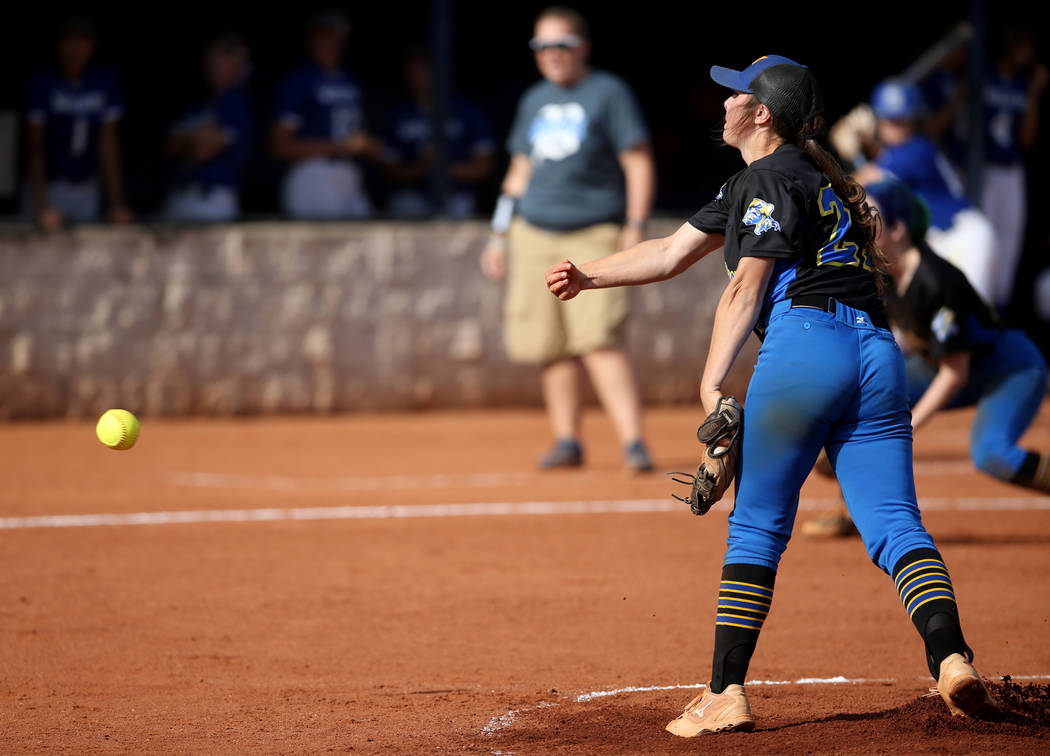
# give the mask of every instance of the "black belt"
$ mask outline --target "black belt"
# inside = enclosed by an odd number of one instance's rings
[[[824,295],[802,295],[791,298],[791,308],[809,308],[821,310],[834,315],[837,309],[838,302],[832,297]],[[880,328],[889,328],[888,322],[882,312],[873,315],[867,313],[872,324]]]
[[[810,308],[822,310],[829,313],[834,314],[837,308],[837,302],[834,298],[824,295],[803,295],[791,298],[791,308]]]

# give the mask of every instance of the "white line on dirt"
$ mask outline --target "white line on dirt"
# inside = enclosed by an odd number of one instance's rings
[[[774,686],[795,684],[810,685],[859,684],[896,682],[895,678],[858,678],[852,679],[841,676],[826,678],[803,678],[796,680],[751,680],[746,683],[747,686]],[[661,686],[630,686],[611,690],[597,691],[577,695],[574,700],[578,702],[584,702],[600,698],[619,695],[624,693],[647,692],[671,690],[697,690],[705,688],[706,684],[680,685]]]
[[[492,488],[526,485],[540,477],[536,473],[520,472],[498,472],[463,474],[315,477],[302,477],[282,475],[260,475],[205,472],[176,472],[169,475],[167,480],[179,487],[278,491],[289,492],[420,490],[443,488]],[[973,470],[973,464],[967,460],[915,461],[915,474],[933,476],[952,475]]]
[[[380,476],[305,477],[270,475],[263,476],[255,475],[200,472],[177,472],[168,476],[171,482],[181,487],[286,491],[358,491],[419,490],[449,488],[493,488],[511,485],[519,486],[528,483],[534,476],[525,472],[505,473],[501,472],[454,475],[402,475]]]
[[[795,680],[748,680],[746,686],[756,686],[807,685],[870,684],[896,683],[901,681],[896,678],[849,678],[842,676],[837,676],[826,678],[802,678]],[[619,695],[626,693],[649,692],[672,690],[697,690],[705,688],[707,684],[648,686],[631,686],[615,689],[589,692],[575,696],[574,701],[579,702],[584,702],[600,698]],[[1023,680],[1030,681],[1050,679],[1050,675],[1010,675],[1012,681]],[[923,681],[927,678],[915,678]]]
[[[87,527],[133,525],[154,525],[225,522],[230,523],[253,522],[364,519],[438,518],[474,516],[541,515],[646,512],[679,510],[680,505],[670,499],[660,500],[583,501],[567,502],[491,502],[456,504],[392,505],[245,509],[198,510],[100,514],[61,515],[0,518],[0,529],[63,527]]]
[[[795,680],[750,680],[745,683],[747,687],[795,685],[852,685],[897,683],[902,681],[896,678],[849,678],[842,676],[825,678],[802,678]],[[575,702],[582,703],[598,699],[632,693],[656,692],[672,690],[698,690],[706,688],[706,684],[675,684],[671,685],[630,686],[615,689],[596,691],[576,695],[571,699]],[[481,731],[482,734],[491,735],[514,724],[521,715],[535,710],[561,705],[556,702],[543,701],[536,705],[512,710],[502,715],[492,717]],[[1010,675],[1012,681],[1050,680],[1050,675]],[[916,680],[926,680],[926,678],[916,678]]]
[[[497,717],[493,717],[489,722],[482,730],[482,734],[490,735],[501,729],[511,726],[520,714],[539,709],[554,707],[558,705],[557,703],[544,701],[534,706],[511,710],[504,714]]]
[[[0,518],[0,531],[40,528],[100,527],[113,526],[332,520],[364,520],[490,516],[544,516],[582,514],[641,513],[683,511],[683,505],[669,498],[659,499],[580,501],[486,502],[457,504],[388,505],[166,511],[148,512],[49,515]],[[920,508],[924,510],[1005,511],[1050,510],[1050,497],[1027,498],[943,498],[919,499]],[[800,502],[799,510],[823,510],[835,505],[835,499],[807,499]]]

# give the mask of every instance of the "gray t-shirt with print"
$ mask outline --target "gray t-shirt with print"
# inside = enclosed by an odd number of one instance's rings
[[[628,86],[618,77],[602,71],[592,71],[573,87],[560,87],[544,80],[530,87],[521,98],[507,145],[509,152],[528,156],[532,164],[532,173],[526,193],[519,203],[519,213],[531,224],[551,231],[567,231],[605,222],[622,222],[625,211],[625,190],[623,174],[618,162],[618,153],[648,140],[649,134],[638,104]]]

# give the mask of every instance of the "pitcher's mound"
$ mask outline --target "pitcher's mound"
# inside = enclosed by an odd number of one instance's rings
[[[1050,685],[1017,683],[1007,678],[988,686],[1003,710],[993,721],[954,718],[938,695],[922,695],[899,707],[864,712],[864,701],[882,700],[893,690],[860,687],[812,689],[749,690],[758,728],[752,733],[727,733],[691,739],[676,738],[662,729],[686,701],[663,694],[606,699],[581,703],[569,700],[534,710],[478,744],[488,751],[582,753],[685,753],[717,746],[718,753],[743,754],[819,753],[824,754],[969,754],[974,753],[1015,754],[1050,753]],[[830,710],[842,713],[822,714]]]

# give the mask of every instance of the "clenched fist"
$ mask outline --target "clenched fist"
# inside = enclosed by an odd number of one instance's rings
[[[562,301],[570,300],[587,287],[588,278],[570,261],[566,259],[548,269],[545,276],[549,290]]]

